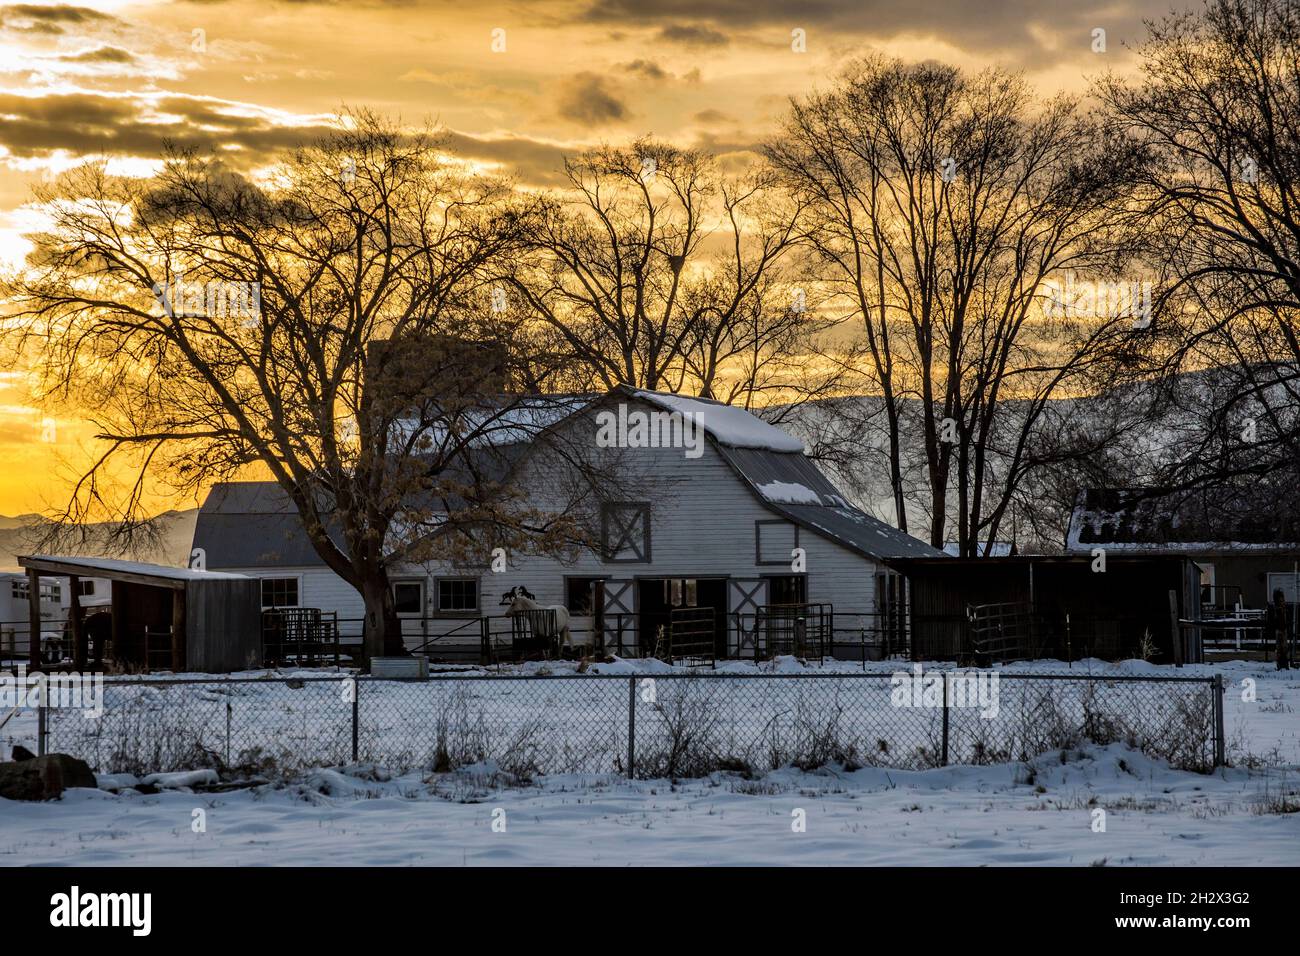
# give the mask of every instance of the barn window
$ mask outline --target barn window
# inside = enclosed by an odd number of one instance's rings
[[[581,616],[591,616],[594,612],[594,586],[604,578],[588,577],[567,577],[566,582],[566,598],[565,605],[570,614]]]
[[[438,612],[473,612],[479,610],[478,580],[473,578],[458,579],[445,578],[438,580]]]
[[[277,578],[261,578],[262,608],[291,607],[299,607],[299,583],[297,577],[281,577]]]
[[[807,578],[803,575],[781,575],[768,577],[768,603],[772,605],[799,605],[807,603]]]
[[[792,551],[799,546],[799,531],[798,526],[788,521],[776,520],[759,520],[755,522],[756,561],[757,565],[781,565],[790,566],[793,559]]]
[[[410,580],[393,582],[393,590],[395,610],[397,614],[407,616],[422,616],[424,609],[424,582],[420,580]]]
[[[664,594],[664,603],[670,607],[697,607],[697,579],[678,579],[674,578],[663,580]]]
[[[651,535],[650,504],[645,502],[622,502],[602,504],[601,536],[603,560],[608,563],[651,563]]]

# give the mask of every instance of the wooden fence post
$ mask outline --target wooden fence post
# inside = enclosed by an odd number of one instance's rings
[[[68,584],[70,592],[69,617],[70,632],[73,645],[73,667],[78,672],[82,672],[86,669],[87,655],[87,645],[81,609],[79,590],[80,580],[78,576],[73,575],[68,577]]]
[[[183,586],[172,591],[171,658],[171,668],[174,673],[180,673],[185,670],[186,662],[186,591]]]
[[[33,670],[40,670],[42,666],[41,641],[41,625],[39,583],[39,573],[33,569],[27,571],[28,585],[29,637],[28,659],[29,667]]]

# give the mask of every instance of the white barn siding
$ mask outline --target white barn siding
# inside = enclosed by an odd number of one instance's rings
[[[678,449],[646,449],[639,452],[651,463],[650,476],[677,481],[661,500],[652,500],[651,563],[607,563],[590,554],[568,567],[552,559],[526,556],[512,558],[510,571],[484,577],[501,581],[497,593],[522,583],[544,604],[563,602],[563,576],[604,576],[616,579],[643,577],[709,577],[756,578],[766,575],[791,573],[788,563],[783,566],[757,564],[756,521],[782,521],[762,504],[710,444],[699,459],[685,460]],[[799,546],[806,550],[809,601],[831,603],[847,612],[871,612],[874,608],[874,562],[808,529],[799,528]]]
[[[727,613],[767,603],[766,588],[759,583],[766,576],[791,574],[789,549],[793,524],[764,505],[709,441],[698,458],[686,458],[683,449],[638,449],[626,451],[637,474],[646,474],[648,494],[628,493],[627,498],[651,501],[651,561],[610,563],[589,552],[570,564],[544,556],[510,555],[508,570],[495,574],[486,567],[465,570],[437,564],[394,569],[390,576],[396,579],[416,577],[426,580],[426,616],[437,616],[437,581],[440,577],[479,578],[480,613],[499,618],[506,610],[499,605],[502,593],[522,584],[542,605],[565,604],[565,577],[601,577],[607,580],[607,598],[620,582],[644,578],[727,578]],[[834,605],[836,628],[844,639],[859,626],[871,626],[875,605],[875,575],[882,565],[808,528],[798,527],[798,544],[806,553],[807,601]],[[263,577],[298,577],[300,605],[336,612],[341,622],[359,622],[364,608],[357,592],[324,567],[231,567],[210,551],[207,566]],[[407,646],[414,648],[431,632],[459,628],[464,642],[478,641],[477,633],[450,619],[444,624],[407,623]],[[541,496],[549,478],[543,460],[534,459],[535,474],[523,481]],[[759,522],[764,522],[764,560],[783,559],[783,565],[759,563],[756,537]],[[571,423],[573,428],[590,428],[594,447],[595,423],[590,412]],[[344,624],[343,635],[360,634],[359,623]],[[591,618],[575,617],[573,627],[588,630]],[[636,612],[634,586],[627,601],[630,611]]]

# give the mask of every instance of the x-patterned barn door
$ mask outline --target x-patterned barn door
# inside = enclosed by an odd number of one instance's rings
[[[635,610],[635,579],[607,579],[604,583],[604,643],[607,653],[620,654],[630,653],[636,647],[637,633]]]
[[[735,623],[735,646],[733,652],[736,656],[744,656],[746,650],[753,653],[757,630],[757,615],[759,608],[767,601],[767,580],[762,578],[744,579],[732,578],[729,584],[729,601],[732,619]]]

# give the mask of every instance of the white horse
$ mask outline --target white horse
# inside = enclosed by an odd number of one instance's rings
[[[546,633],[552,629],[549,623],[534,619],[534,627],[538,628],[536,636],[548,638],[558,637],[560,648],[568,647],[574,649],[582,648],[589,653],[593,639],[591,635],[587,635],[585,639],[575,642],[570,631],[568,609],[561,605],[543,606],[536,602],[531,594],[521,584],[505,592],[500,603],[509,607],[508,613],[513,615],[528,611],[551,611],[554,622],[554,633]]]

